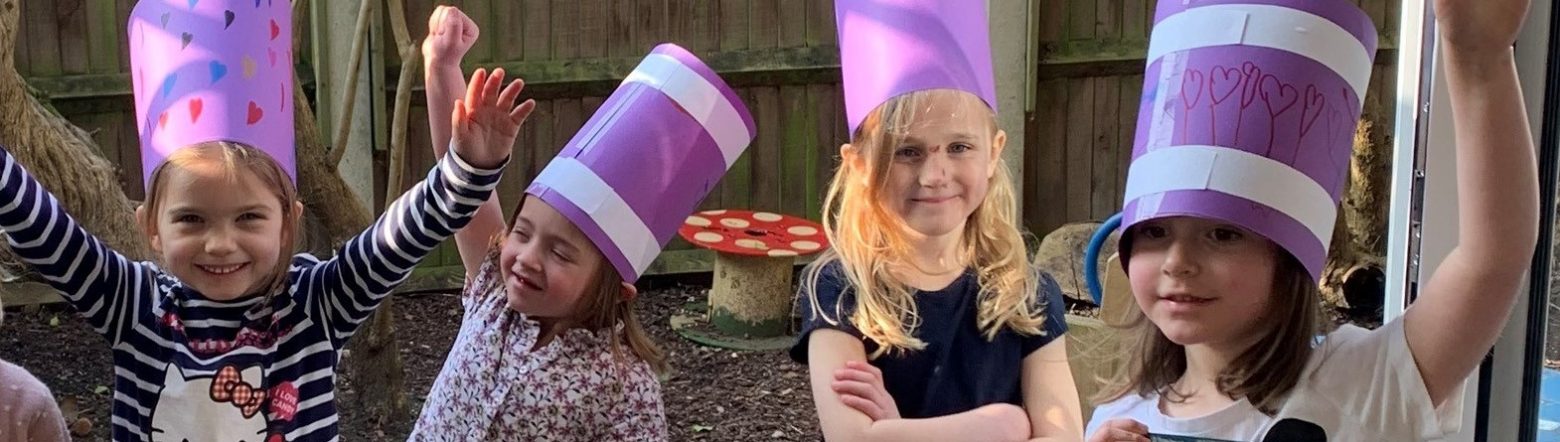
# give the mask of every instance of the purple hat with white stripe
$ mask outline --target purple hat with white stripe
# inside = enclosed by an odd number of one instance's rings
[[[1296,257],[1314,279],[1321,278],[1350,159],[1353,137],[1369,81],[1378,39],[1375,28],[1368,15],[1348,0],[1198,0],[1158,2],[1151,39],[1133,154],[1127,181],[1122,229],[1146,220],[1178,216],[1192,216],[1229,222],[1265,236]]]
[[[751,115],[734,91],[696,56],[673,44],[661,44],[636,67],[558,155],[543,169],[526,190],[560,212],[584,232],[628,283],[638,279],[697,206],[753,140],[756,128]]]
[[[954,89],[976,95],[995,112],[997,108],[986,1],[927,0],[834,0],[847,119],[851,134],[871,112],[889,99],[911,92],[934,89]]]

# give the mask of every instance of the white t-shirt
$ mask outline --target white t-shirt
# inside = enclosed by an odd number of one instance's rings
[[[1095,410],[1087,430],[1090,436],[1108,419],[1129,418],[1145,424],[1151,433],[1242,441],[1261,441],[1276,424],[1283,430],[1300,426],[1321,429],[1329,442],[1348,441],[1422,440],[1435,439],[1459,431],[1462,418],[1462,386],[1457,387],[1438,408],[1433,405],[1408,347],[1400,318],[1371,331],[1348,324],[1329,334],[1309,360],[1299,382],[1274,417],[1265,415],[1243,398],[1220,410],[1200,417],[1174,418],[1161,413],[1158,394],[1147,397],[1131,394],[1102,405]]]

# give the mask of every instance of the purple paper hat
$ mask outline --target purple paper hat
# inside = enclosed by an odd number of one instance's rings
[[[208,141],[231,141],[249,145],[267,152],[295,179],[292,51],[290,2],[271,0],[142,0],[135,5],[128,22],[130,59],[144,180],[149,180],[153,170],[177,149]]]
[[[1146,220],[1177,216],[1193,216],[1233,223],[1269,238],[1297,258],[1315,280],[1321,278],[1350,159],[1353,136],[1369,81],[1377,42],[1376,30],[1368,15],[1348,0],[1198,0],[1159,2],[1152,33],[1133,154],[1126,187],[1122,229]]]
[[[995,111],[997,105],[993,73],[986,2],[957,0],[836,0],[835,5],[846,112],[849,130],[853,133],[870,112],[887,100],[906,93],[931,89],[953,89],[968,92],[980,98]]]
[[[638,279],[705,196],[754,139],[755,124],[745,105],[728,85],[694,55],[674,44],[661,44],[636,67],[554,159],[538,175],[526,190],[559,211],[585,233],[627,282]]]

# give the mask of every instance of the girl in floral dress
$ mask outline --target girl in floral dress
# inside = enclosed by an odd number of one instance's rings
[[[664,356],[643,330],[631,307],[637,292],[633,284],[707,192],[753,139],[753,120],[728,86],[689,52],[668,43],[655,48],[560,153],[531,183],[507,229],[497,197],[490,197],[456,238],[467,276],[462,298],[465,313],[460,332],[412,433],[411,440],[537,440],[572,441],[666,440],[666,426],[657,374],[665,370]],[[458,62],[479,36],[476,24],[453,6],[435,10],[423,48],[432,140],[438,155],[443,155],[452,130],[441,117],[457,103],[464,78]],[[489,81],[480,69],[471,78],[472,89]]]

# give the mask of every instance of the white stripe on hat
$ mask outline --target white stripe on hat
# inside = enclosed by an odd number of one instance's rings
[[[1130,202],[1137,199],[1172,191],[1197,190],[1211,190],[1257,202],[1287,215],[1303,224],[1325,246],[1329,244],[1336,219],[1337,204],[1325,188],[1303,173],[1284,163],[1259,155],[1226,147],[1202,145],[1182,145],[1158,148],[1142,155],[1134,160],[1129,171],[1124,200]]]
[[[636,275],[623,275],[626,279],[641,276],[661,251],[661,247],[648,226],[624,199],[594,171],[574,157],[555,157],[533,181],[533,185],[542,185],[560,194],[589,216],[630,263]]]
[[[1153,28],[1147,58],[1149,64],[1168,54],[1194,49],[1219,46],[1242,45],[1277,49],[1301,55],[1328,67],[1349,83],[1359,97],[1366,96],[1372,65],[1372,56],[1355,36],[1330,20],[1307,12],[1281,6],[1246,4],[1230,4],[1191,8],[1163,19]]]
[[[675,101],[701,124],[705,130],[716,142],[722,152],[728,170],[740,156],[753,138],[742,118],[720,89],[672,56],[661,54],[650,54],[624,79],[623,83],[638,82],[655,88]]]

